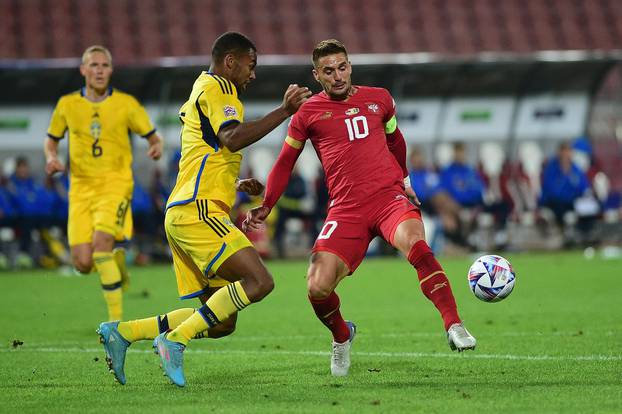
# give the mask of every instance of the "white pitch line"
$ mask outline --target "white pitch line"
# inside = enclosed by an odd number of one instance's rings
[[[389,352],[353,352],[353,356],[376,357],[403,358],[466,358],[500,360],[541,361],[622,361],[622,355],[593,355],[571,356],[533,355],[487,354],[479,354],[475,352],[471,352],[463,355],[455,353]],[[329,356],[330,352],[320,351],[314,351],[302,350],[298,351],[274,350],[257,351],[249,350],[218,350],[188,349],[184,353],[199,354],[221,354],[244,355],[290,355],[313,356]],[[62,352],[85,353],[102,353],[104,348],[53,348],[55,347],[31,348],[25,347],[14,350],[8,349],[0,349],[0,352],[9,353],[27,352],[40,353],[58,353]],[[128,353],[154,353],[150,350],[128,349]]]
[[[620,332],[608,331],[602,331],[598,332],[592,331],[585,331],[579,334],[577,331],[555,332],[522,332],[518,332],[482,333],[478,334],[478,338],[487,337],[553,337],[566,336],[570,337],[579,336],[615,336],[621,334]],[[306,341],[323,337],[319,334],[317,335],[300,335],[278,336],[237,336],[226,339],[233,342],[258,342],[265,341],[269,343],[277,341]],[[413,337],[434,338],[443,338],[447,335],[439,332],[421,332],[399,333],[388,333],[376,334],[373,332],[366,332],[367,335],[374,336],[381,338],[409,338]],[[81,346],[90,344],[83,341],[57,341],[53,342],[28,342],[29,346],[39,347],[60,346]]]

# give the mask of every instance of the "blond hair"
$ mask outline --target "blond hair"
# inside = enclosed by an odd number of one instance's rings
[[[87,48],[84,52],[82,56],[82,64],[85,64],[87,61],[91,53],[98,52],[105,54],[110,62],[111,65],[112,63],[112,57],[110,52],[106,47],[99,45],[92,45]]]

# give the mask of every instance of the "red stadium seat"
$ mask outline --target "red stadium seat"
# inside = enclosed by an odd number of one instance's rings
[[[54,0],[5,1],[0,1],[2,21],[0,29],[0,49],[3,57],[22,57],[35,58],[77,56],[88,45],[101,42],[114,49],[119,62],[172,55],[178,56],[208,54],[216,35],[228,30],[238,30],[254,38],[263,53],[305,54],[320,39],[336,37],[344,41],[352,53],[427,51],[441,53],[473,54],[482,51],[512,51],[521,52],[549,49],[617,49],[622,35],[622,0],[561,0],[554,2],[538,0],[509,1],[487,0],[390,0],[367,0],[363,8],[360,1],[346,0],[323,2],[316,0],[230,0],[224,3],[219,0],[186,0],[179,2],[152,0]]]
[[[0,2],[0,15],[2,16],[3,22],[0,26],[0,56],[10,58],[18,57],[18,44],[19,38],[17,31],[18,20],[12,3],[8,2]]]

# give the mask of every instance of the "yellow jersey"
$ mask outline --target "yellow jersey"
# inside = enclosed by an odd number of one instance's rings
[[[195,81],[189,98],[181,107],[179,116],[182,123],[181,140],[181,158],[179,164],[179,171],[174,189],[168,199],[167,208],[192,202],[197,199],[217,200],[230,208],[234,203],[236,194],[235,183],[239,173],[242,156],[241,152],[232,152],[220,143],[217,137],[218,132],[225,126],[234,122],[243,123],[244,108],[238,97],[237,90],[234,84],[222,77],[203,71]]]
[[[72,180],[106,179],[111,180],[119,179],[132,180],[131,162],[132,156],[129,133],[133,132],[146,138],[156,131],[142,105],[132,96],[115,89],[110,88],[108,97],[99,102],[93,102],[84,97],[84,87],[80,90],[63,96],[59,100],[53,113],[48,131],[48,137],[57,141],[63,139],[67,130],[69,131],[69,165]]]

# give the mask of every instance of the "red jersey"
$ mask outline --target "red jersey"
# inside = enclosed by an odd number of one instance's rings
[[[346,208],[360,206],[381,193],[398,189],[404,190],[402,169],[387,145],[385,125],[395,114],[395,104],[387,89],[355,85],[356,93],[344,101],[331,100],[324,91],[315,95],[306,102],[292,118],[288,130],[288,136],[300,142],[310,139],[323,167],[332,207],[342,207]]]

